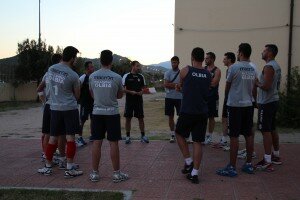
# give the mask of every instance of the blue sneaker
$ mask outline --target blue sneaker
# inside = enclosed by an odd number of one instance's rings
[[[149,143],[149,139],[145,136],[142,136],[141,138],[141,142],[144,143]]]
[[[242,171],[248,174],[254,174],[254,169],[251,163],[249,164],[245,163],[242,167]]]
[[[225,168],[218,169],[216,172],[218,175],[223,176],[233,177],[237,176],[237,172],[236,170],[232,165],[228,164]]]

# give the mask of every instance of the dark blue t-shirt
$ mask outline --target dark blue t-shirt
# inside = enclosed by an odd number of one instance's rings
[[[183,89],[182,87],[183,96],[181,109],[181,113],[194,115],[205,114],[208,112],[207,100],[209,93],[209,89],[211,82],[211,75],[209,71],[205,69],[200,69],[189,66],[188,65],[189,70],[187,75],[186,76],[183,81]]]

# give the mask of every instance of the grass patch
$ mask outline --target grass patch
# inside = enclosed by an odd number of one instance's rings
[[[35,107],[41,106],[41,103],[38,103],[34,101],[9,101],[5,102],[0,102],[0,112],[8,111],[13,110],[17,110],[30,108]]]
[[[1,189],[0,192],[0,199],[3,200],[13,200],[17,199],[28,200],[79,200],[83,199],[90,200],[102,199],[111,200],[119,200],[123,199],[123,194],[119,192],[89,192],[73,191],[59,190],[61,191],[49,190],[37,190],[17,189]]]

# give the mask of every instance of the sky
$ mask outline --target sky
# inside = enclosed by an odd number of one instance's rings
[[[98,58],[101,51],[105,49],[109,49],[116,54],[127,57],[132,60],[137,60],[144,64],[154,64],[168,60],[174,55],[174,30],[173,26],[175,13],[175,0],[41,0],[41,39],[56,49],[56,46],[65,47],[71,45],[79,49],[82,57],[93,58]],[[0,35],[0,58],[10,57],[16,55],[17,48],[17,44],[28,38],[38,40],[38,12],[39,0],[0,0],[0,22],[1,26]]]

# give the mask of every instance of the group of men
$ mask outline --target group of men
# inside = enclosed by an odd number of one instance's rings
[[[143,90],[146,84],[144,78],[140,72],[140,63],[136,61],[131,62],[131,72],[122,77],[111,71],[113,56],[111,51],[105,50],[101,52],[100,60],[102,67],[94,73],[94,67],[90,61],[85,64],[86,74],[79,78],[72,68],[79,50],[70,46],[64,49],[61,62],[51,66],[43,79],[48,107],[45,106],[44,115],[49,117],[43,121],[43,132],[45,136],[42,142],[46,160],[45,166],[37,171],[47,176],[52,174],[52,161],[54,153],[58,147],[60,153],[59,168],[66,169],[65,174],[66,178],[79,176],[83,174],[78,165],[73,163],[73,159],[76,151],[75,134],[82,135],[83,126],[89,115],[91,116],[91,138],[93,142],[92,153],[92,171],[90,175],[90,181],[99,181],[99,173],[98,169],[101,155],[102,140],[106,137],[110,144],[110,151],[113,168],[113,182],[128,180],[128,175],[120,171],[120,160],[118,142],[121,138],[121,132],[120,117],[117,99],[121,98],[126,93],[125,113],[126,144],[131,144],[130,134],[132,117],[138,118],[141,135],[141,142],[149,143],[144,131]],[[238,62],[235,63],[236,57],[234,53],[230,52],[225,53],[223,63],[227,67],[225,96],[222,115],[223,135],[220,141],[220,145],[227,145],[227,136],[230,136],[230,162],[226,167],[216,170],[218,175],[233,177],[237,175],[236,168],[236,161],[239,144],[238,138],[240,134],[244,135],[246,142],[246,161],[241,170],[252,175],[255,169],[274,170],[271,163],[281,164],[279,153],[279,139],[275,127],[275,120],[279,98],[278,94],[281,77],[281,68],[275,60],[278,50],[276,45],[270,44],[265,46],[262,56],[266,63],[259,77],[255,66],[250,62],[251,46],[247,43],[241,43],[238,48],[237,57]],[[213,52],[204,53],[202,48],[197,47],[191,51],[191,64],[179,70],[179,58],[175,56],[171,58],[172,69],[166,72],[164,76],[166,93],[165,104],[165,113],[168,117],[171,134],[170,142],[172,143],[176,140],[185,160],[184,167],[182,171],[192,183],[199,183],[198,175],[202,156],[202,144],[211,144],[215,122],[214,118],[218,116],[219,93],[218,89],[222,71],[214,65],[216,57]],[[258,128],[263,134],[265,154],[263,159],[253,167],[252,158],[254,142],[253,114],[254,108],[258,108]],[[191,158],[186,139],[192,135],[193,147],[193,155]],[[80,120],[77,105],[79,97],[81,106],[80,111]],[[174,120],[175,110],[179,116],[176,125]],[[86,143],[80,136],[76,143]],[[42,86],[37,89],[42,97]],[[48,126],[44,125],[44,121],[48,123]],[[206,133],[208,122],[208,135]]]
[[[238,62],[235,63],[236,57],[234,53],[230,52],[225,53],[223,63],[227,67],[225,95],[222,114],[223,131],[223,135],[218,145],[227,146],[227,136],[230,136],[230,160],[228,165],[215,171],[218,175],[232,177],[237,176],[236,166],[239,144],[239,136],[244,135],[246,143],[246,162],[242,167],[242,171],[249,174],[253,174],[255,170],[274,171],[272,164],[282,164],[279,154],[279,138],[276,129],[276,113],[278,108],[279,96],[278,96],[281,78],[281,68],[275,60],[278,50],[277,46],[273,44],[266,45],[262,53],[262,59],[267,63],[263,68],[262,73],[258,74],[256,67],[250,60],[252,49],[248,43],[241,43],[238,48],[237,55]],[[176,136],[177,142],[185,160],[185,164],[182,173],[187,174],[187,178],[193,183],[199,183],[198,174],[202,156],[202,148],[201,144],[210,144],[212,141],[212,135],[214,128],[214,117],[218,117],[218,87],[221,76],[221,71],[214,64],[215,58],[215,54],[211,52],[206,53],[205,58],[203,48],[198,47],[192,50],[191,57],[192,65],[184,67],[179,71],[178,65],[179,61],[178,57],[171,58],[172,69],[165,73],[165,84],[166,92],[165,109],[165,114],[169,116],[169,122],[171,133],[171,137],[170,142],[174,142],[174,129]],[[253,166],[252,160],[254,145],[254,133],[253,122],[254,108],[258,108],[258,129],[262,132],[265,154],[262,160]],[[192,136],[193,146],[193,157],[191,157],[186,139],[191,135]],[[174,128],[174,107],[179,115],[177,122],[176,128]],[[208,134],[206,134],[207,126],[208,122]],[[204,59],[206,66],[203,66]]]

